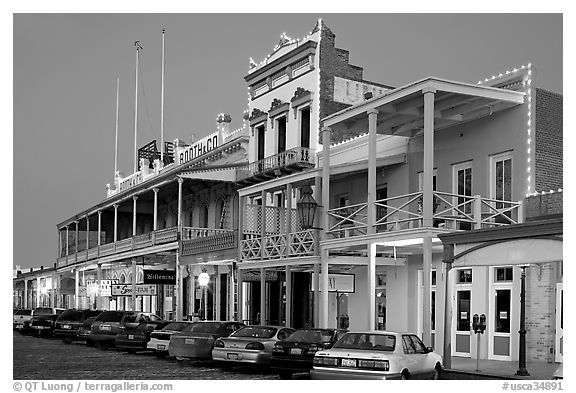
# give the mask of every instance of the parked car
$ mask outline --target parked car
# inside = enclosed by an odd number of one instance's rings
[[[313,328],[314,329],[299,329],[283,341],[279,341],[273,346],[271,361],[271,367],[283,378],[290,378],[293,373],[298,372],[308,372],[312,369],[314,356],[317,351],[331,348],[336,341],[346,332],[342,330]]]
[[[178,360],[182,360],[186,358],[203,359],[211,359],[214,342],[219,338],[228,336],[245,325],[243,323],[232,321],[225,322],[217,321],[199,321],[195,323],[187,326],[180,332],[170,336],[169,355],[174,357]]]
[[[32,317],[32,309],[17,309],[13,316],[13,328],[23,333],[28,332],[30,328],[30,324]]]
[[[61,308],[45,307],[40,307],[34,309],[32,313],[32,319],[30,323],[31,333],[36,336],[48,337],[52,336],[54,329],[56,318],[65,310]]]
[[[159,322],[163,320],[155,314],[147,312],[133,311],[104,311],[96,318],[91,327],[91,332],[87,339],[88,343],[104,348],[115,345],[116,334],[125,329],[135,329],[141,322]]]
[[[296,330],[288,327],[268,325],[262,326],[258,325],[244,326],[229,336],[220,338],[215,341],[212,353],[212,357],[214,361],[231,364],[238,363],[244,363],[268,366],[269,365],[273,347],[276,343],[289,337]]]
[[[425,346],[417,335],[409,333],[383,332],[348,332],[337,341],[330,350],[317,351],[313,361],[313,368],[310,374],[313,379],[405,379],[431,377],[438,380],[443,368],[441,356]]]
[[[160,357],[168,355],[168,350],[170,342],[170,336],[181,331],[189,325],[190,325],[196,322],[182,321],[174,321],[160,329],[154,330],[150,335],[150,339],[147,344],[147,348],[153,350],[156,356]]]
[[[89,346],[94,346],[94,343],[90,341],[87,339],[91,332],[91,326],[94,321],[97,317],[90,317],[85,320],[79,327],[75,338],[76,341],[83,342]]]
[[[553,374],[552,379],[555,380],[563,380],[563,364],[562,362],[558,368],[557,368]]]
[[[125,329],[116,334],[115,343],[116,349],[123,350],[130,352],[134,352],[138,350],[147,350],[147,344],[150,339],[150,334],[156,329],[164,327],[167,322],[163,321],[150,321],[141,323],[134,329]]]
[[[82,310],[74,309],[68,309],[61,313],[57,318],[55,322],[53,335],[58,338],[62,338],[65,343],[71,343],[76,338],[79,328],[87,318],[98,316],[103,310],[94,310],[86,309]]]

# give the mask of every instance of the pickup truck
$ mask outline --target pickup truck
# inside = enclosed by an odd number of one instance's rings
[[[61,308],[44,307],[40,307],[33,310],[32,316],[32,320],[30,323],[30,327],[32,330],[32,334],[36,336],[42,336],[47,337],[52,336],[54,329],[56,320],[59,314],[65,310]]]
[[[32,319],[32,309],[19,309],[14,313],[13,318],[13,329],[26,333],[29,329],[30,323]]]

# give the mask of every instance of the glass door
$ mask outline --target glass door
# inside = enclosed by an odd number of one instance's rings
[[[556,300],[556,326],[555,349],[555,362],[563,362],[563,283],[557,283]]]
[[[470,332],[471,326],[471,303],[472,281],[472,269],[459,269],[453,270],[455,283],[455,292],[453,308],[452,337],[452,356],[471,357],[471,336]]]

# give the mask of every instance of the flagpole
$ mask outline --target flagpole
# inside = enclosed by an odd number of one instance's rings
[[[134,45],[136,46],[136,63],[135,94],[135,109],[134,132],[134,168],[133,173],[136,173],[138,168],[137,155],[137,149],[138,151],[137,142],[137,134],[138,112],[138,84],[139,62],[139,52],[142,48],[138,41],[135,41]]]
[[[118,147],[118,136],[119,114],[119,77],[117,78],[116,105],[116,112],[115,133],[115,151],[114,172],[114,179],[116,179],[117,170],[118,158],[118,153],[117,155]]]
[[[164,137],[164,66],[165,60],[164,56],[165,52],[165,48],[164,44],[165,38],[165,29],[162,29],[162,54],[161,73],[162,71],[161,80],[161,122],[160,129],[161,133],[160,152],[160,157],[161,163],[163,163]]]

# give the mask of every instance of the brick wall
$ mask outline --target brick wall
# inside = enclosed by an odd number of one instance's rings
[[[541,194],[528,197],[524,201],[526,221],[533,221],[533,220],[557,217],[563,214],[563,192],[555,192],[551,193]]]
[[[527,350],[526,357],[527,361],[545,361],[550,363],[554,362],[555,332],[555,317],[556,285],[554,264],[548,262],[547,264],[533,265],[526,269],[526,346]]]
[[[563,96],[559,94],[541,89],[535,89],[536,94],[535,117],[535,190],[539,192],[563,188],[562,178],[563,174],[562,168],[563,162]]]
[[[320,117],[321,119],[331,114],[350,106],[345,104],[339,103],[333,101],[334,93],[334,77],[337,76],[362,82],[363,68],[349,64],[349,51],[335,47],[335,35],[323,22],[322,27],[320,43],[320,88],[321,92],[320,103]],[[333,132],[331,137],[333,142],[337,142],[350,137]]]

